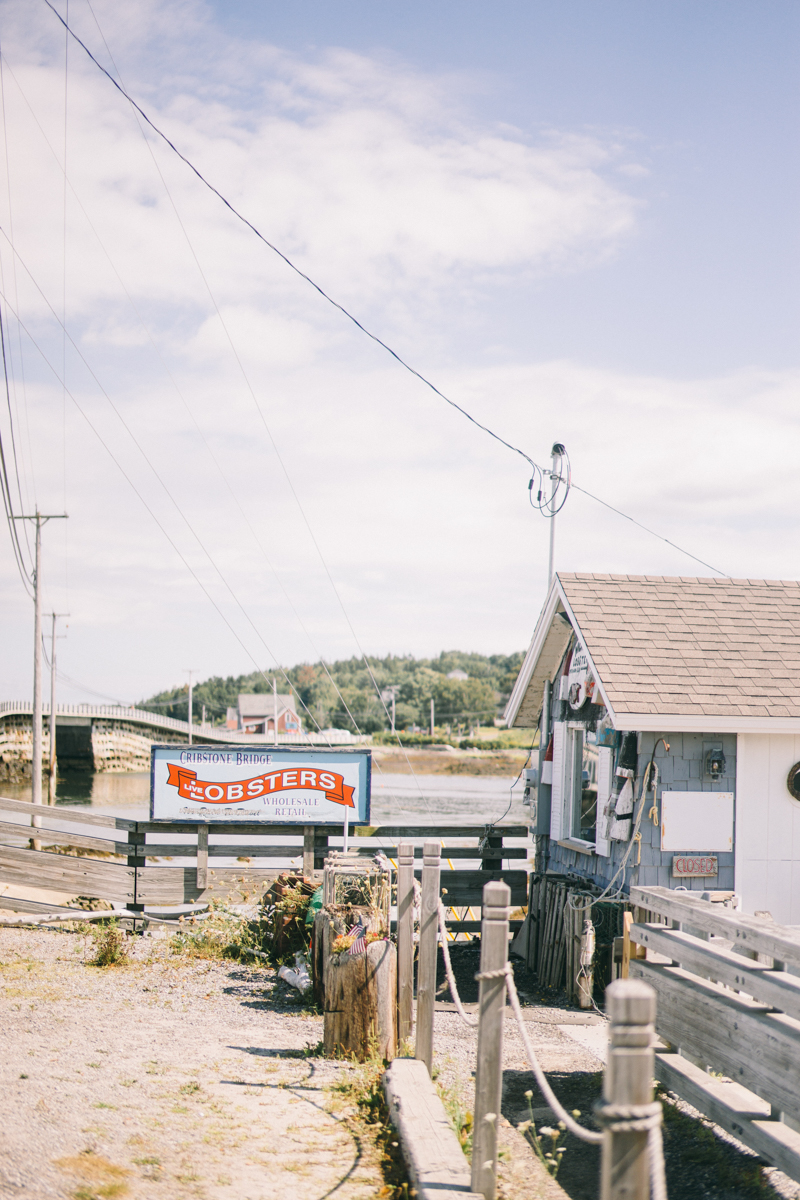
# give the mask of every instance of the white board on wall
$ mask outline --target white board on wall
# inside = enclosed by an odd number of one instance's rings
[[[663,791],[661,798],[661,851],[714,852],[730,852],[733,848],[734,794],[730,793],[714,792],[673,792]]]

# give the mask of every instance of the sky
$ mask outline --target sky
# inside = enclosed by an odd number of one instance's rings
[[[58,645],[61,702],[131,701],[195,678],[361,654],[435,655],[445,648],[504,654],[527,646],[546,591],[550,523],[529,504],[529,461],[547,467],[553,441],[567,445],[575,485],[555,523],[557,570],[794,579],[798,508],[798,51],[800,16],[796,4],[720,2],[406,3],[143,0],[53,0],[53,8],[197,170],[292,263],[435,387],[514,448],[480,430],[370,338],[246,226],[139,117],[42,0],[0,0],[0,298],[10,382],[0,425],[15,511],[70,514],[43,527],[44,611],[64,613]],[[1,547],[3,699],[31,697],[33,608],[5,537]]]

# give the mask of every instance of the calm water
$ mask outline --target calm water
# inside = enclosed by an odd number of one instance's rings
[[[438,775],[404,775],[382,774],[375,772],[372,782],[372,823],[434,823],[441,822],[490,823],[505,817],[506,821],[523,822],[529,811],[522,806],[522,783],[517,784],[511,796],[509,778]],[[149,812],[149,773],[112,774],[104,773],[74,772],[58,778],[57,805],[77,805],[131,819],[147,819]],[[30,786],[0,783],[0,793],[12,798],[30,800]]]

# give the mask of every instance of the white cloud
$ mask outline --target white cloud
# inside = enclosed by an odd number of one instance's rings
[[[188,662],[210,673],[248,670],[251,661],[181,562],[168,535],[259,662],[270,658],[204,553],[200,540],[281,660],[352,654],[354,644],[297,504],[299,500],[365,646],[370,650],[511,649],[527,642],[543,592],[548,526],[527,504],[527,465],[482,434],[378,350],[266,250],[160,145],[153,150],[244,367],[240,368],[148,150],[123,102],[73,50],[68,155],[69,178],[149,329],[154,351],[74,197],[68,200],[67,322],[195,534],[74,355],[68,353],[69,386],[131,480],[129,484],[70,405],[66,416],[67,498],[62,489],[62,393],[26,350],[26,391],[39,503],[70,511],[69,531],[47,530],[46,602],[74,614],[62,659],[67,674],[132,698],[178,678]],[[128,84],[167,131],[270,237],[398,345],[478,418],[541,461],[555,438],[566,441],[579,483],[726,571],[791,575],[783,541],[799,499],[790,464],[797,452],[796,377],[757,371],[716,379],[676,381],[513,356],[487,369],[479,330],[501,288],[601,264],[636,234],[637,200],[617,182],[637,167],[621,140],[569,130],[533,134],[481,122],[469,108],[468,80],[418,74],[403,64],[329,49],[305,60],[275,47],[226,42],[200,6],[138,1],[133,7],[100,2],[96,10]],[[62,42],[26,4],[0,5],[4,54],[54,146],[49,151],[9,73],[5,85],[15,239],[20,253],[58,309],[61,296]],[[691,562],[575,492],[557,526],[558,563],[566,569],[695,573]],[[27,694],[29,613],[5,550],[7,689]],[[58,329],[18,265],[21,310],[54,363],[62,361]],[[13,296],[12,259],[2,246],[2,287]],[[312,649],[299,627],[281,583],[316,639]],[[16,401],[24,428],[22,377],[14,351]],[[4,186],[0,182],[0,225],[9,226]],[[164,526],[159,531],[131,483]]]

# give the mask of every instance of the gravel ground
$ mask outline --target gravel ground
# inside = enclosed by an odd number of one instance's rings
[[[3,1121],[0,1133],[0,1196],[92,1200],[166,1197],[321,1200],[329,1195],[345,1200],[381,1195],[382,1179],[378,1154],[329,1085],[351,1068],[306,1055],[322,1037],[322,1017],[302,1013],[302,1001],[270,970],[251,969],[232,963],[169,957],[164,940],[133,938],[131,965],[101,969],[84,964],[92,943],[73,933],[1,929],[0,933]]]
[[[0,989],[3,1119],[0,1131],[0,1197],[77,1200],[183,1200],[283,1200],[351,1200],[392,1195],[382,1178],[380,1148],[336,1089],[353,1068],[315,1056],[322,1034],[322,1017],[303,1010],[303,1001],[269,969],[169,955],[167,941],[147,937],[130,939],[131,960],[128,966],[102,969],[87,965],[93,942],[75,933],[0,928]],[[537,1126],[554,1122],[530,1075],[516,1022],[506,1018],[499,1182],[500,1200],[596,1200],[600,1153],[570,1137],[557,1183],[550,1179],[516,1126],[531,1115],[524,1092],[533,1090],[531,1106]],[[684,1105],[678,1105],[664,1128],[670,1200],[788,1200],[799,1195],[797,1184],[775,1171],[764,1171],[756,1158]],[[601,1085],[602,1062],[569,1034],[595,1033],[603,1018],[569,1009],[561,997],[540,994],[519,963],[515,968],[529,1035],[559,1097],[569,1109],[579,1108],[586,1122]],[[440,1083],[471,1109],[477,1035],[456,1016],[442,977],[435,1019],[435,1062]],[[458,986],[466,1003],[477,1000],[478,943],[452,946]]]
[[[800,1200],[799,1184],[777,1170],[765,1167],[759,1158],[674,1095],[665,1107],[664,1146],[669,1200]],[[599,1193],[599,1149],[567,1134],[562,1143],[567,1147],[555,1186],[526,1145],[520,1150],[518,1144],[523,1140],[514,1127],[531,1116],[525,1094],[530,1088],[532,1115],[537,1127],[556,1123],[531,1075],[516,1021],[507,1015],[504,1036],[504,1069],[502,1113],[506,1123],[503,1139],[511,1152],[511,1163],[500,1166],[500,1180],[506,1179],[505,1194],[515,1200],[549,1194],[542,1189],[548,1186],[572,1200],[595,1200]],[[580,1109],[582,1123],[596,1128],[591,1118],[592,1104],[601,1094],[603,1062],[570,1035],[570,1030],[578,1037],[605,1024],[604,1017],[570,1008],[563,994],[540,991],[520,960],[514,960],[515,980],[522,1000],[530,1040],[555,1092],[567,1110]],[[456,1089],[469,1105],[474,1094],[475,1031],[466,1027],[448,1002],[437,1004],[434,1045],[441,1080]],[[477,1001],[477,985],[473,980],[479,964],[479,942],[450,946],[458,990],[464,1002]],[[449,989],[440,963],[438,994],[449,999]],[[530,1156],[530,1173],[524,1173],[524,1151]],[[511,1186],[511,1178],[520,1175],[522,1181]]]

